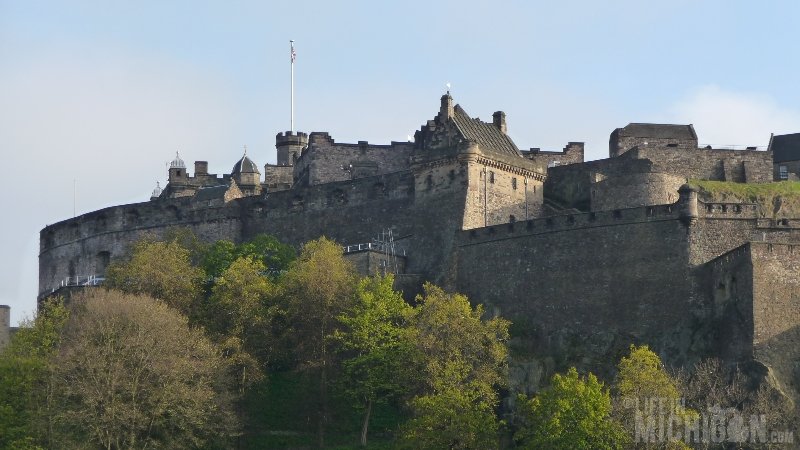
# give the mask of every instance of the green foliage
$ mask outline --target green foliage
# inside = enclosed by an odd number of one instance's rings
[[[351,264],[343,258],[341,247],[333,241],[323,237],[304,244],[300,255],[291,265],[281,280],[281,292],[287,303],[293,346],[301,367],[319,367],[329,365],[335,354],[331,351],[332,337],[342,326],[339,319],[352,305],[358,276]]]
[[[338,318],[345,328],[334,333],[342,358],[342,377],[339,384],[341,389],[364,413],[361,444],[365,446],[370,417],[374,404],[400,398],[408,394],[412,385],[409,381],[414,378],[412,359],[413,343],[407,322],[413,310],[403,299],[401,293],[393,290],[394,277],[390,275],[385,277],[377,276],[360,280],[356,288],[355,301],[351,308]]]
[[[109,288],[132,294],[144,294],[163,301],[187,315],[191,315],[202,291],[203,272],[191,263],[190,252],[176,241],[165,242],[149,240],[142,240],[133,245],[129,260],[112,262],[107,270],[105,285]]]
[[[479,305],[473,309],[464,295],[446,293],[440,288],[428,283],[424,286],[425,296],[416,298],[419,303],[411,319],[414,329],[413,339],[421,366],[420,374],[421,392],[410,402],[415,416],[404,426],[404,443],[414,448],[494,448],[498,446],[498,431],[501,424],[493,413],[498,403],[497,388],[504,384],[507,367],[507,346],[509,322],[501,318],[483,320],[483,308]]]
[[[800,182],[790,181],[785,181],[769,183],[742,183],[700,180],[691,180],[690,183],[698,188],[698,195],[701,200],[713,202],[740,202],[755,203],[761,206],[761,213],[763,217],[791,216],[800,210]]]
[[[682,394],[679,389],[679,383],[666,371],[660,357],[645,345],[638,347],[631,345],[629,355],[621,359],[617,367],[618,371],[615,381],[614,388],[620,402],[614,410],[614,415],[627,429],[629,436],[635,437],[635,415],[637,411],[637,407],[632,405],[643,405],[653,399],[661,399],[671,405],[679,405]],[[697,417],[697,412],[683,407],[676,407],[672,412],[685,421],[692,420]],[[672,442],[656,445],[665,448],[684,448],[683,442]],[[638,407],[640,413],[642,407]]]
[[[629,356],[622,358],[619,363],[615,384],[615,389],[619,396],[632,399],[655,398],[663,398],[678,399],[680,395],[676,382],[666,371],[659,357],[645,345],[638,347],[631,345]]]
[[[270,327],[275,316],[282,313],[276,302],[276,286],[264,274],[265,269],[261,261],[246,257],[241,257],[233,262],[218,278],[204,307],[205,312],[203,324],[222,345],[226,355],[231,361],[236,373],[240,392],[263,376],[263,368],[269,359],[273,343],[270,337]]]
[[[332,350],[333,338],[343,327],[339,319],[352,305],[357,278],[356,272],[350,263],[344,259],[341,246],[323,237],[304,244],[300,255],[290,266],[288,270],[281,278],[281,292],[287,307],[287,316],[289,329],[287,343],[293,351],[297,369],[308,371],[312,371],[318,375],[320,387],[317,427],[320,447],[324,447],[324,435],[328,420],[328,387],[331,373],[335,366],[337,354]]]
[[[570,368],[566,375],[554,374],[549,387],[530,400],[520,395],[517,408],[518,431],[513,435],[521,448],[530,449],[545,448],[555,450],[604,450],[621,449],[627,441],[627,435],[621,425],[611,419],[611,401],[610,394],[591,372],[587,377],[580,377],[575,368]]]
[[[44,437],[46,426],[40,420],[40,411],[46,409],[48,400],[46,386],[48,379],[48,360],[55,351],[60,339],[60,333],[69,316],[61,298],[56,298],[43,305],[39,313],[33,321],[23,323],[6,349],[0,353],[0,449],[38,449],[34,436]]]
[[[209,245],[202,255],[202,261],[200,265],[208,276],[214,278],[219,277],[236,259],[247,258],[261,262],[265,269],[274,272],[285,270],[296,257],[294,248],[279,241],[271,235],[259,234],[250,241],[237,245],[230,241],[221,240]]]
[[[86,443],[105,448],[197,448],[229,445],[228,439],[235,431],[236,422],[232,410],[225,373],[227,368],[217,348],[197,329],[190,328],[186,318],[163,303],[149,297],[128,295],[116,291],[90,290],[72,300],[71,315],[65,326],[58,352],[52,356],[54,431],[60,448],[73,448]]]

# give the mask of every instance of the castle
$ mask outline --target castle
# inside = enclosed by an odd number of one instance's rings
[[[797,179],[800,140],[794,135],[772,137],[769,149],[723,149],[700,146],[693,126],[632,123],[611,132],[608,159],[584,162],[584,144],[570,141],[562,151],[520,150],[508,136],[505,113],[497,111],[489,123],[471,117],[448,93],[441,97],[439,112],[415,133],[413,142],[393,142],[388,145],[338,143],[327,133],[282,132],[276,136],[277,164],[258,167],[245,152],[227,175],[209,174],[207,162],[195,161],[192,176],[179,155],[170,163],[168,185],[155,190],[150,201],[102,209],[45,227],[40,236],[39,290],[41,298],[64,286],[100,283],[110,259],[124,255],[131,244],[147,233],[162,233],[172,227],[188,227],[202,239],[243,241],[264,232],[296,245],[325,234],[345,246],[346,255],[365,273],[387,268],[385,245],[368,245],[375,236],[390,230],[398,284],[413,293],[425,279],[462,293],[513,321],[515,351],[510,380],[517,389],[534,391],[555,371],[570,365],[604,374],[630,343],[649,343],[669,364],[684,365],[712,355],[770,381],[792,397],[799,399],[800,317],[800,219],[739,201],[723,203],[702,199],[688,180],[715,180],[742,183],[764,183],[779,179]]]

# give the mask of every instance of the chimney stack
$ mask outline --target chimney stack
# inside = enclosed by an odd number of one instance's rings
[[[506,134],[507,130],[506,119],[506,114],[502,111],[497,111],[493,113],[493,123],[502,133]]]

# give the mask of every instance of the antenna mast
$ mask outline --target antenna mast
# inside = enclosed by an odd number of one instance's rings
[[[296,58],[296,54],[294,48],[294,40],[290,40],[290,48],[291,82],[291,105],[290,112],[291,116],[290,121],[290,129],[293,133],[295,131],[294,124],[294,63]]]

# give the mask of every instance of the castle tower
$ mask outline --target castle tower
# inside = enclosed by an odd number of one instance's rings
[[[0,352],[9,344],[10,340],[10,306],[6,305],[0,305]]]
[[[301,132],[294,133],[291,131],[287,131],[284,133],[278,133],[276,136],[277,162],[277,166],[293,166],[296,159],[300,157],[303,148],[308,145],[308,134]]]
[[[260,172],[255,164],[246,154],[246,150],[243,156],[234,166],[231,172],[231,176],[239,187],[242,192],[245,196],[259,195],[261,192]]]
[[[169,183],[173,185],[182,185],[188,183],[188,175],[184,161],[180,158],[179,154],[176,150],[176,155],[174,160],[170,164],[168,174],[169,179]]]

